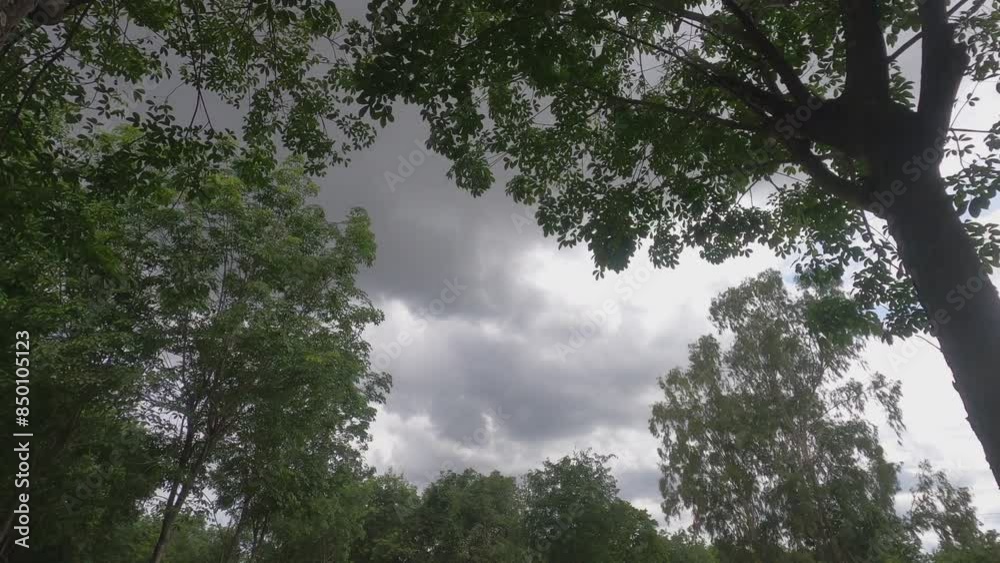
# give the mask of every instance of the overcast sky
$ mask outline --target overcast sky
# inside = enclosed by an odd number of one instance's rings
[[[627,271],[595,281],[592,261],[585,248],[558,250],[555,240],[543,238],[530,208],[514,205],[499,186],[479,199],[458,190],[446,176],[447,161],[423,149],[428,133],[415,108],[400,107],[395,119],[370,149],[353,155],[351,166],[332,169],[321,179],[320,201],[333,221],[357,205],[369,211],[379,245],[376,265],[362,275],[362,284],[386,315],[386,321],[367,335],[374,348],[375,367],[392,373],[394,386],[375,423],[368,459],[379,471],[394,469],[422,487],[444,470],[472,468],[516,475],[540,466],[542,462],[588,448],[617,456],[611,463],[623,497],[660,519],[656,441],[648,431],[649,406],[658,399],[657,377],[686,362],[688,344],[711,329],[706,317],[711,298],[721,291],[767,268],[777,268],[790,280],[790,264],[761,248],[750,257],[712,266],[690,251],[673,270],[653,270],[643,250]],[[981,517],[989,527],[1000,528],[1000,496],[940,353],[920,339],[894,345],[871,344],[864,355],[870,368],[902,381],[904,418],[908,428],[900,445],[885,426],[881,433],[890,459],[903,464],[902,487],[909,488],[916,465],[925,458],[973,492]],[[988,128],[1000,111],[993,88],[979,88],[983,103],[962,111],[957,127]],[[213,115],[236,126],[240,114],[213,102]],[[902,57],[904,68],[918,68],[916,47]],[[997,210],[981,219],[1000,223]],[[898,508],[908,510],[908,499],[901,495]],[[347,17],[363,15],[347,5]],[[386,172],[403,179],[389,182]]]
[[[446,177],[447,161],[423,148],[428,131],[414,108],[400,108],[395,123],[382,132],[376,145],[322,179],[322,203],[334,219],[356,205],[370,212],[379,244],[376,266],[363,274],[363,285],[386,314],[386,321],[368,334],[376,367],[390,372],[395,380],[391,395],[376,421],[368,459],[380,472],[392,468],[421,486],[434,479],[441,470],[471,468],[519,474],[552,459],[586,448],[617,455],[612,465],[624,497],[662,521],[659,505],[656,441],[647,430],[650,405],[658,399],[656,377],[685,362],[688,344],[711,329],[706,317],[710,299],[724,289],[767,268],[778,268],[791,280],[790,265],[765,250],[715,267],[690,252],[674,270],[654,270],[643,252],[626,272],[595,281],[592,262],[585,248],[559,250],[554,240],[542,237],[530,208],[514,205],[498,187],[479,199],[460,191]],[[912,472],[922,458],[947,471],[954,482],[972,488],[984,522],[1000,528],[1000,495],[967,422],[949,371],[938,351],[919,339],[892,346],[872,344],[864,355],[870,367],[903,382],[906,431],[900,446],[885,427],[882,435],[891,461],[903,462],[903,488],[912,484]],[[962,112],[964,126],[984,126],[981,117],[996,116],[996,104]],[[908,509],[908,500],[900,497],[900,509]]]

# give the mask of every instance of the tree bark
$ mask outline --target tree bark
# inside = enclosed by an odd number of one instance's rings
[[[249,500],[246,500],[240,510],[236,525],[233,529],[233,536],[229,540],[222,554],[221,563],[229,563],[233,562],[238,558],[240,538],[245,528],[246,522],[246,514],[248,510]]]
[[[179,492],[176,496],[172,495],[172,501],[168,501],[165,511],[160,533],[150,558],[150,563],[161,563],[166,553],[166,548],[169,542],[175,521],[183,506],[190,491],[192,483],[190,482],[181,483]]]
[[[881,196],[883,204],[892,197],[884,212],[890,232],[898,247],[901,260],[915,286],[917,294],[931,324],[931,331],[939,340],[942,353],[954,376],[954,385],[965,406],[969,423],[981,443],[995,479],[1000,484],[1000,298],[988,276],[974,246],[945,190],[936,161],[925,170],[913,164],[912,156],[923,154],[923,149],[911,146],[904,151],[909,157],[891,159],[885,166],[896,171],[895,193],[889,185],[882,185]]]
[[[195,425],[189,418],[185,432],[185,441],[179,458],[178,467],[179,474],[185,477],[173,480],[165,508],[160,533],[150,558],[150,563],[161,563],[165,555],[175,521],[183,507],[194,483],[197,473],[200,469],[208,444],[202,450],[202,454],[192,461],[194,454]]]

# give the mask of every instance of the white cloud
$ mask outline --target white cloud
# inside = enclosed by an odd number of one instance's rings
[[[650,263],[642,250],[629,270],[594,280],[592,260],[585,248],[557,249],[555,240],[543,238],[530,213],[496,189],[475,200],[444,177],[445,161],[431,154],[394,193],[370,180],[399,165],[397,156],[411,150],[412,138],[426,138],[426,130],[412,108],[405,108],[373,149],[359,155],[321,196],[333,216],[356,204],[369,208],[380,247],[375,270],[365,274],[365,284],[387,315],[386,323],[366,335],[377,347],[398,341],[402,332],[414,332],[388,366],[396,385],[374,426],[369,461],[382,471],[392,466],[423,485],[443,468],[471,467],[517,474],[539,466],[545,458],[556,458],[586,447],[618,455],[613,467],[629,499],[659,519],[655,442],[645,429],[651,403],[657,399],[656,377],[686,360],[687,344],[710,329],[706,316],[710,301],[717,293],[771,266],[791,277],[789,266],[765,250],[721,265],[710,265],[691,251],[685,252],[678,268],[644,273]],[[871,367],[903,382],[905,419],[909,428],[900,447],[886,428],[882,433],[889,457],[912,469],[922,458],[949,472],[957,483],[971,486],[984,520],[992,527],[1000,527],[1000,497],[939,352],[918,339],[892,345],[874,344],[863,355]],[[440,293],[447,278],[468,282],[469,289],[437,315],[419,315]],[[996,118],[996,99],[963,110],[958,125],[976,129]],[[510,417],[494,426],[488,413],[499,410]],[[606,317],[599,314],[610,300],[616,307]],[[557,346],[578,342],[566,355]],[[420,317],[427,320],[423,330],[414,331]],[[1000,220],[999,210],[985,220]],[[467,439],[485,433],[483,441]]]

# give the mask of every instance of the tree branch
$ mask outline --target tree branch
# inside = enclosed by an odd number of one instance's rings
[[[62,46],[53,52],[51,57],[45,61],[42,67],[32,79],[23,92],[19,101],[14,109],[7,117],[7,129],[0,132],[0,138],[6,139],[7,134],[18,125],[20,116],[26,105],[30,96],[34,94],[37,87],[42,78],[46,75],[56,62],[62,59],[82,25],[82,21],[90,8],[90,4],[86,4],[84,9],[80,11],[74,22],[74,27],[67,32]]]
[[[947,129],[950,123],[951,112],[962,78],[969,62],[969,56],[964,45],[955,42],[954,26],[948,22],[947,0],[926,0],[918,5],[923,37],[922,52],[921,81],[918,105],[918,114],[927,121],[928,133],[941,129]]]
[[[626,32],[617,26],[602,20],[601,22],[606,30],[642,46],[680,62],[733,95],[762,115],[781,115],[791,108],[786,100],[745,81],[738,77],[726,74],[714,69],[711,63],[697,57],[693,57],[679,47],[672,48],[659,45]]]
[[[735,0],[723,0],[723,4],[735,15],[743,27],[745,36],[749,42],[751,47],[761,55],[771,65],[795,100],[802,105],[810,99],[811,94],[800,78],[798,74],[777,47],[767,37],[763,30],[759,28],[750,14],[741,8]]]
[[[790,139],[783,142],[797,162],[803,167],[817,185],[836,197],[859,209],[865,209],[870,202],[866,191],[862,186],[838,176],[825,165],[821,159],[812,152],[807,141],[796,139]]]
[[[714,115],[688,110],[667,105],[648,98],[637,99],[605,93],[590,89],[609,100],[624,104],[644,107],[670,114],[713,123],[732,129],[748,131],[759,131],[762,126],[737,121]]]
[[[794,115],[804,104],[797,105],[785,97],[769,91],[718,68],[709,61],[691,55],[678,46],[660,45],[633,35],[602,19],[601,24],[610,32],[632,41],[636,44],[678,61],[700,75],[711,84],[730,95],[759,116],[765,124],[778,124],[782,118]],[[804,121],[798,121],[802,129],[798,132],[814,141],[832,146],[849,154],[855,154],[844,126],[845,105],[837,100],[819,100],[811,97],[812,106],[808,108],[810,117]]]
[[[847,57],[847,73],[845,91],[845,97],[853,102],[871,105],[875,108],[884,108],[889,99],[889,70],[884,39],[879,22],[877,4],[872,0],[840,0],[843,16]]]
[[[922,38],[924,31],[922,29],[891,54],[889,55],[888,60],[890,62],[894,61],[900,55]],[[968,0],[961,0],[955,5],[947,12],[949,17],[959,10]],[[984,0],[977,0],[977,4],[973,8],[973,13],[980,6],[983,4]]]

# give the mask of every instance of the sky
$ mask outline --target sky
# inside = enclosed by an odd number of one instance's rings
[[[651,405],[660,398],[656,379],[674,367],[686,365],[688,344],[712,330],[706,312],[716,294],[771,267],[792,281],[791,263],[760,247],[750,256],[714,266],[688,250],[675,269],[654,269],[641,249],[627,270],[595,280],[593,261],[585,247],[558,249],[556,240],[544,238],[530,208],[513,203],[503,192],[504,171],[495,166],[497,185],[479,199],[459,190],[447,177],[448,161],[424,148],[429,131],[414,107],[397,106],[395,118],[370,149],[353,155],[351,164],[321,177],[320,202],[334,220],[356,205],[368,209],[379,245],[375,266],[362,274],[361,285],[385,313],[385,322],[367,333],[375,368],[392,373],[393,387],[373,426],[367,459],[378,471],[399,471],[420,487],[435,479],[441,471],[469,468],[518,475],[576,451],[588,449],[615,456],[611,465],[623,498],[648,511],[661,524],[674,529],[688,524],[684,518],[666,523],[659,507],[657,441],[647,429]],[[1000,530],[1000,495],[940,352],[923,339],[913,338],[893,344],[871,343],[862,356],[867,368],[902,382],[905,430],[900,439],[876,416],[888,459],[902,464],[900,482],[904,491],[913,485],[918,462],[925,459],[948,474],[953,483],[970,488],[985,526]],[[987,129],[1000,113],[1000,97],[992,89],[965,84],[957,99],[972,91],[983,100],[956,112],[956,127]],[[902,69],[919,84],[919,43],[900,57]],[[904,493],[897,498],[897,509],[906,512],[911,499]],[[1000,223],[997,209],[979,219]],[[953,171],[958,163],[944,162],[943,172]]]
[[[659,506],[657,440],[647,431],[651,405],[658,400],[657,377],[686,362],[688,344],[712,329],[706,317],[710,299],[724,289],[769,268],[777,268],[791,281],[791,264],[760,248],[749,257],[713,266],[689,250],[675,269],[654,269],[643,251],[626,271],[596,280],[587,248],[558,249],[556,240],[543,238],[530,208],[513,203],[503,192],[502,183],[479,199],[459,190],[446,176],[448,161],[424,148],[428,132],[415,108],[399,106],[396,118],[370,149],[352,156],[352,163],[321,178],[321,203],[334,220],[355,205],[368,209],[379,245],[375,266],[362,274],[361,284],[387,316],[385,322],[368,333],[375,367],[393,374],[393,388],[375,423],[367,460],[380,471],[395,470],[422,487],[442,471],[468,468],[517,475],[580,449],[615,455],[611,463],[623,497],[664,523]],[[908,489],[919,460],[927,459],[973,493],[982,518],[989,527],[1000,528],[1000,495],[969,425],[947,367],[938,351],[922,339],[911,339],[892,346],[874,342],[863,355],[869,369],[902,381],[905,431],[900,442],[884,424],[881,432],[889,460],[902,463],[901,484]],[[977,121],[998,106],[982,106],[962,116]],[[901,494],[897,508],[907,511],[910,499]],[[669,523],[670,527],[686,525],[682,520]]]
[[[791,264],[760,247],[748,257],[713,266],[689,250],[675,269],[654,269],[642,249],[626,271],[595,280],[593,262],[586,248],[557,248],[556,240],[544,238],[533,218],[533,209],[515,204],[503,193],[503,170],[494,189],[475,199],[447,178],[448,161],[424,148],[429,132],[415,107],[397,106],[395,118],[369,149],[352,155],[350,166],[334,168],[317,180],[321,187],[319,202],[335,221],[357,206],[369,212],[379,246],[374,267],[361,273],[361,284],[385,315],[385,322],[367,332],[374,368],[392,373],[393,387],[374,424],[366,459],[378,470],[400,472],[420,487],[437,478],[441,471],[469,468],[518,475],[576,451],[588,449],[616,456],[610,463],[623,497],[671,528],[687,525],[685,519],[665,522],[659,506],[657,441],[647,429],[651,405],[659,399],[657,377],[686,364],[688,344],[712,330],[706,315],[711,299],[721,291],[772,267],[792,281]],[[862,355],[868,369],[902,381],[905,430],[900,440],[876,417],[889,460],[902,464],[901,485],[911,487],[918,462],[927,459],[959,485],[969,487],[986,527],[1000,529],[1000,494],[967,421],[950,372],[938,350],[915,337],[891,346],[875,342]],[[1000,96],[981,86],[979,105],[962,108],[956,127],[989,128],[1000,111]],[[919,69],[919,44],[901,57],[902,68]],[[910,498],[901,493],[896,508],[906,512]],[[979,219],[1000,223],[1000,210]],[[344,9],[347,17],[361,17],[360,9]],[[213,116],[231,109],[214,103]],[[221,117],[237,125],[238,114]],[[957,163],[945,162],[944,171],[953,170]],[[972,90],[965,85],[959,99]]]

